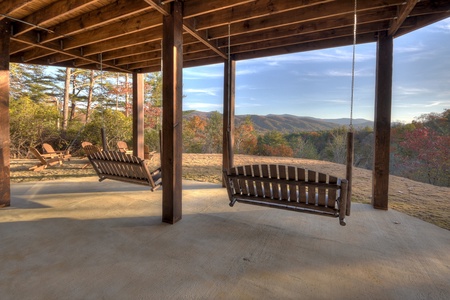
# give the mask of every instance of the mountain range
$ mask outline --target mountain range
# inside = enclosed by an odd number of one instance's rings
[[[298,116],[286,114],[278,115],[270,114],[265,116],[257,115],[235,115],[236,123],[237,124],[244,121],[248,117],[250,117],[256,131],[260,132],[273,131],[279,131],[285,133],[289,133],[305,131],[315,131],[328,130],[343,126],[348,126],[350,122],[350,118],[324,119],[302,116]],[[209,118],[213,112],[202,112],[193,110],[193,111],[184,111],[184,118],[190,118],[193,116],[198,116],[204,118]],[[362,119],[353,119],[353,126],[356,128],[373,127],[373,121]]]

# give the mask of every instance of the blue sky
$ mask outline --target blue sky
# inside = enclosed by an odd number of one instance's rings
[[[270,114],[288,114],[321,118],[346,118],[350,116],[352,47],[343,47],[242,61],[236,63],[236,115],[251,114],[265,115]],[[394,63],[393,86],[392,121],[410,122],[421,115],[433,112],[441,113],[445,109],[450,108],[450,18],[393,40],[394,42]],[[222,112],[223,100],[223,64],[184,69],[183,82],[183,110],[217,111]],[[356,50],[354,107],[353,117],[374,120],[374,99],[376,43],[357,45]]]

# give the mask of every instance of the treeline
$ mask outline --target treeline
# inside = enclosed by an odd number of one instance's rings
[[[10,64],[10,116],[11,156],[17,158],[26,156],[30,146],[39,148],[42,143],[49,143],[58,149],[71,149],[75,154],[80,151],[82,141],[88,141],[101,145],[100,129],[104,128],[107,134],[107,141],[110,149],[115,149],[117,141],[122,140],[131,143],[132,139],[132,88],[131,77],[127,74],[75,69],[68,68],[64,69],[58,68],[51,70],[47,67],[34,65]],[[161,117],[161,73],[152,73],[145,76],[145,97],[144,106],[145,140],[148,145],[154,149],[159,148],[159,133]]]
[[[270,131],[263,133],[255,132],[252,120],[248,117],[243,121],[236,124],[234,138],[236,154],[245,154],[267,156],[277,156],[325,160],[343,164],[346,162],[347,136],[348,129],[344,126],[332,130],[303,132],[285,134],[278,131]],[[214,111],[209,118],[197,116],[193,116],[184,120],[183,127],[183,151],[189,153],[220,153],[222,149],[222,115]],[[370,168],[373,156],[373,129],[368,127],[355,131],[355,162],[358,167]]]
[[[81,141],[89,141],[96,144],[101,144],[100,129],[105,128],[109,149],[115,149],[117,141],[122,140],[132,145],[131,88],[131,78],[123,74],[94,71],[82,71],[75,69],[57,69],[51,73],[44,67],[29,65],[11,64],[10,126],[11,130],[11,156],[17,158],[26,156],[29,146],[39,147],[43,143],[49,143],[58,149],[64,150],[70,148],[75,155],[80,151]],[[397,124],[392,127],[391,136],[391,174],[437,185],[450,186],[450,163],[449,159],[450,139],[450,109],[441,112],[421,116],[409,124]],[[241,122],[235,124],[234,140],[236,153],[266,156],[280,156],[332,161],[338,163],[345,163],[347,143],[346,139],[347,127],[341,127],[331,130],[291,133],[287,134],[276,131],[257,133],[249,116]],[[183,123],[183,151],[187,153],[220,153],[222,149],[222,114],[213,111],[208,118],[197,116],[185,117]],[[151,149],[159,150],[159,132],[161,128],[162,111],[161,78],[160,73],[152,73],[145,76],[144,127],[145,142]],[[355,129],[354,138],[355,166],[367,169],[372,169],[374,141],[373,128]]]
[[[431,184],[445,186],[450,186],[450,108],[441,113],[433,113],[421,116],[409,124],[395,124],[391,131],[391,174],[396,175]],[[235,141],[235,153],[240,154],[246,154],[266,156],[279,156],[320,160],[324,160],[342,164],[346,163],[347,140],[346,138],[348,130],[345,126],[330,130],[292,133],[286,134],[276,131],[257,133],[254,129],[251,119],[247,117],[244,121],[236,124],[234,137]],[[209,118],[193,116],[185,120],[183,126],[183,146],[185,152],[196,153],[220,153],[222,149],[222,115],[214,111]],[[372,128],[368,127],[362,129],[354,130],[354,166],[372,170],[374,149],[374,134]]]

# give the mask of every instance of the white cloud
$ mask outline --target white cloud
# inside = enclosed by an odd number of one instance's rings
[[[259,71],[255,68],[246,68],[244,69],[240,69],[236,70],[236,76],[243,75],[254,74],[258,72]]]
[[[395,93],[401,95],[418,95],[431,92],[430,91],[430,90],[425,88],[421,88],[409,87],[399,86],[395,89]]]
[[[442,101],[434,101],[425,105],[425,107],[433,107],[437,106],[439,107],[448,108],[450,105],[450,100],[446,100]]]
[[[288,55],[283,55],[264,58],[258,60],[268,65],[273,66],[277,66],[283,63],[308,62],[348,62],[353,60],[353,53],[351,47],[342,47],[340,48],[328,49],[316,51],[296,53]],[[372,54],[366,51],[358,52],[358,45],[355,52],[355,60],[360,62],[370,60],[376,57]]]
[[[192,68],[187,68],[183,70],[183,73],[184,79],[193,80],[197,79],[214,78],[218,78],[223,77],[223,67],[217,65],[213,65],[211,66],[207,66]]]
[[[184,104],[185,108],[183,109],[191,109],[196,110],[200,109],[209,110],[213,110],[222,109],[223,105],[219,104],[207,103],[196,102],[188,103],[190,102],[185,102]]]
[[[447,34],[450,34],[450,18],[448,18],[446,19],[441,21],[431,26],[430,27],[430,31],[435,32]]]
[[[256,107],[259,107],[263,105],[256,103],[249,103],[246,102],[237,104],[236,105],[235,107],[238,108]]]
[[[219,89],[217,88],[210,88],[198,89],[190,88],[183,91],[183,92],[187,94],[191,93],[194,94],[205,94],[213,96],[216,96]]]
[[[420,43],[414,45],[406,46],[400,46],[394,47],[394,52],[398,54],[413,53],[421,52],[425,50],[425,48],[424,44],[420,42]]]

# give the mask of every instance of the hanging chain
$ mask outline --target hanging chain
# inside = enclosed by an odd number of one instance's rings
[[[355,0],[354,3],[354,14],[353,35],[353,43],[352,64],[352,68],[351,95],[351,99],[350,118],[350,129],[353,129],[353,114],[354,98],[355,72],[356,48],[357,18],[357,0]]]
[[[100,94],[100,98],[102,113],[102,125],[103,129],[105,126],[105,122],[104,118],[105,118],[104,99],[104,94],[103,75],[103,56],[101,52],[100,55]]]
[[[231,83],[230,81],[231,77],[231,29],[230,24],[232,23],[228,23],[228,55],[227,78],[227,83],[228,81],[227,88],[227,98],[228,113],[230,113],[231,109],[231,91],[230,87]],[[231,122],[230,118],[228,118],[227,127],[228,134],[230,134],[231,130]]]

